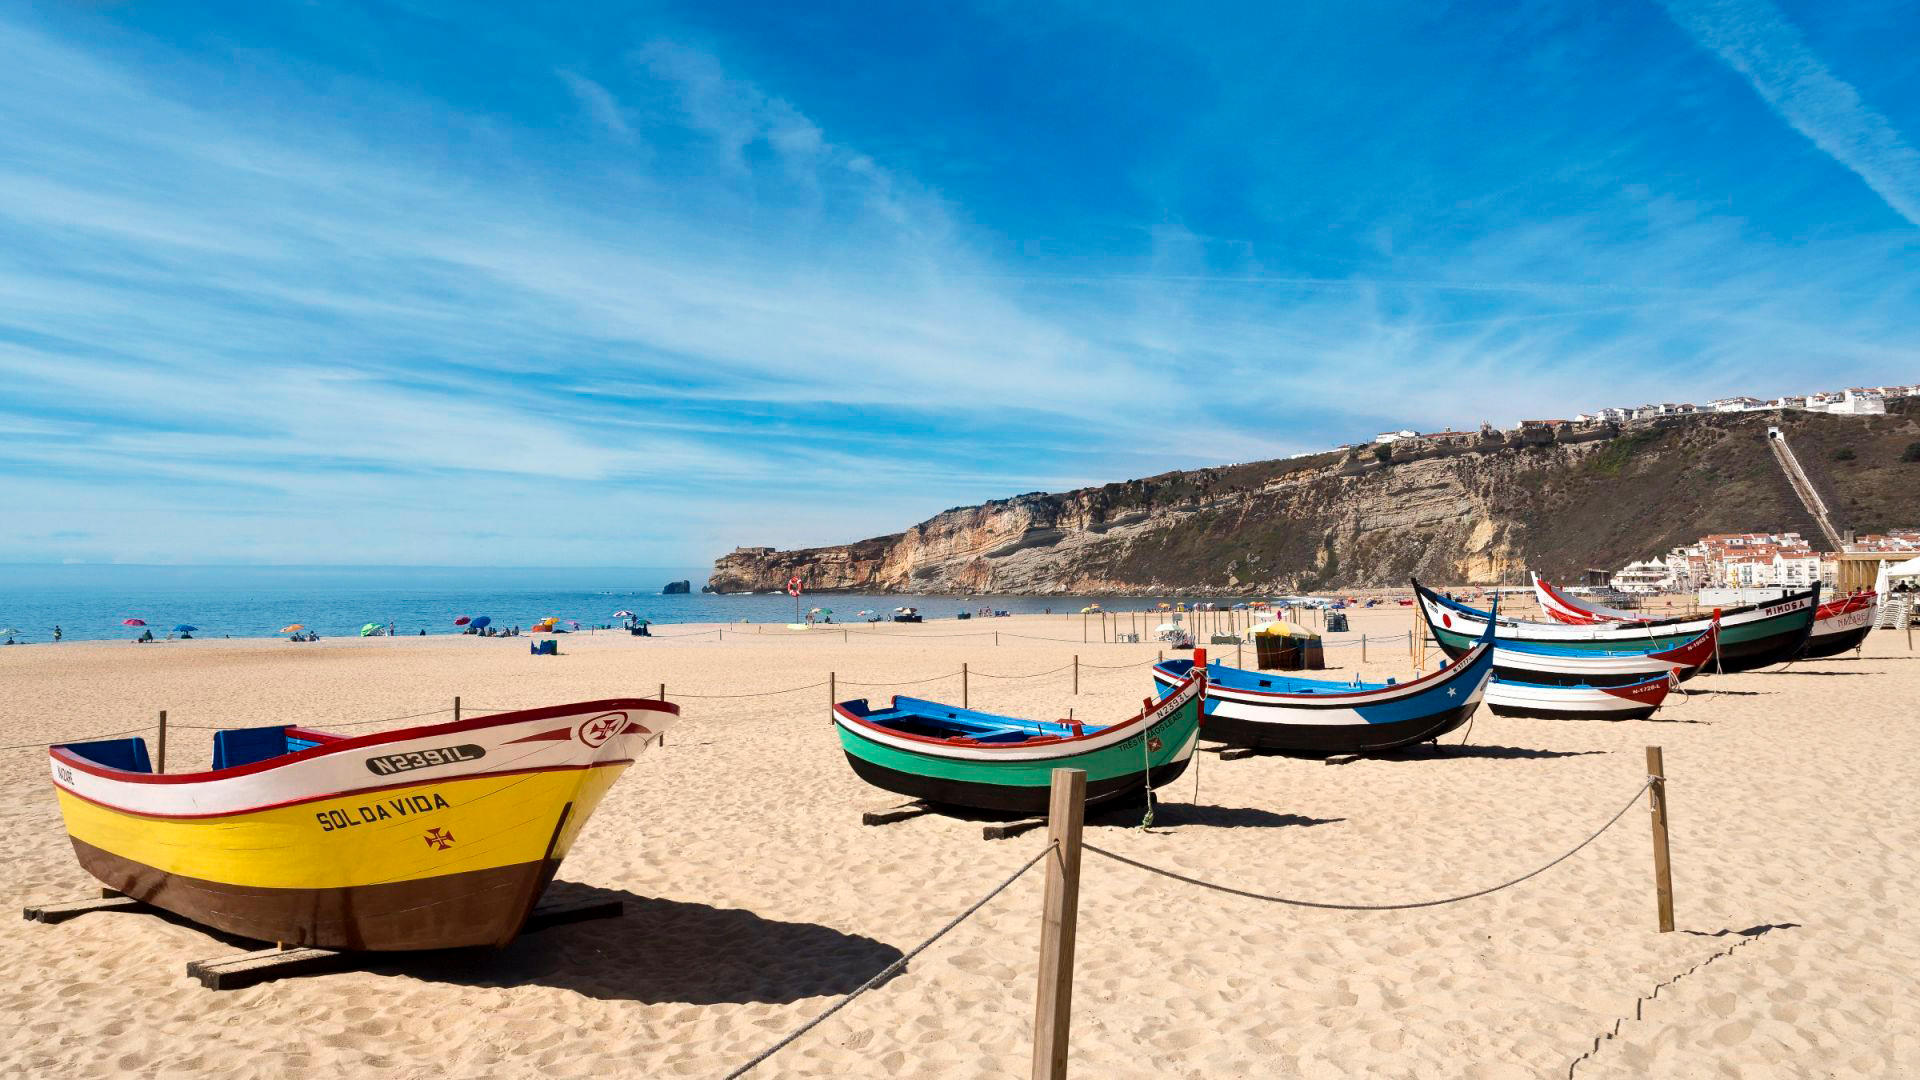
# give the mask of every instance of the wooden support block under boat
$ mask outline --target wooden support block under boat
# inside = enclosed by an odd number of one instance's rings
[[[1037,818],[983,826],[983,839],[994,840],[1013,838],[1047,825],[1047,818]]]
[[[933,806],[923,801],[913,801],[905,804],[863,812],[862,821],[863,826],[880,826],[918,817],[933,812]]]
[[[216,959],[187,963],[187,974],[209,989],[218,990],[240,989],[265,981],[293,975],[321,973],[344,966],[351,954],[340,951],[307,947],[284,948],[270,947],[263,949]]]
[[[80,900],[32,905],[23,908],[23,918],[28,921],[36,921],[49,924],[59,923],[81,915],[99,911],[147,912],[153,909],[139,900],[108,890],[101,891],[110,895]]]

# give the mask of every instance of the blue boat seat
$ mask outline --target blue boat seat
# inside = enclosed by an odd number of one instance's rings
[[[262,728],[220,730],[214,736],[212,769],[217,770],[255,763],[286,755],[316,744],[306,740],[293,739],[288,736],[289,726],[282,725]]]
[[[152,773],[153,770],[144,737],[126,738],[80,743],[66,744],[61,747],[87,760],[103,766],[133,773]]]

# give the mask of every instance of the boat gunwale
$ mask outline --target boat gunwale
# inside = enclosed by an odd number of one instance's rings
[[[279,802],[231,810],[219,810],[200,813],[161,813],[118,805],[83,793],[56,780],[54,784],[57,790],[89,804],[117,813],[150,820],[200,820],[237,817],[325,800],[379,794],[404,788],[450,782],[508,777],[554,772],[585,771],[606,766],[630,767],[636,758],[619,758],[557,765],[537,766],[433,778],[421,778],[364,788],[352,788],[297,797]]]
[[[72,745],[109,740],[82,740],[48,747],[50,758],[102,778],[125,782],[155,784],[187,784],[216,782],[266,771],[331,755],[399,741],[480,730],[487,728],[598,711],[644,710],[680,715],[679,705],[657,699],[614,698],[530,709],[428,725],[422,725],[352,737],[336,737],[331,741],[289,754],[219,770],[169,774],[136,772],[103,765],[81,756],[67,748]],[[331,734],[303,728],[311,734]]]
[[[1561,632],[1586,631],[1596,634],[1656,631],[1664,627],[1678,627],[1690,623],[1704,623],[1718,617],[1724,627],[1736,618],[1755,614],[1766,608],[1789,605],[1786,609],[1759,615],[1755,623],[1797,614],[1801,606],[1811,606],[1817,613],[1820,585],[1782,596],[1776,600],[1717,610],[1707,616],[1681,616],[1630,623],[1608,623],[1572,624],[1553,622],[1544,623],[1499,616],[1447,597],[1414,579],[1415,605],[1425,613],[1424,602],[1431,604],[1475,620],[1518,631],[1527,627],[1539,627]],[[1567,637],[1565,641],[1604,641],[1613,639],[1599,637],[1583,638]],[[1551,634],[1539,637],[1516,639],[1526,641],[1552,640]],[[1463,637],[1470,636],[1448,626],[1447,631]],[[1672,637],[1684,631],[1672,631]]]
[[[1196,681],[1204,686],[1207,681],[1204,667],[1200,667],[1156,702],[1127,719],[1073,736],[1044,736],[1039,739],[1004,743],[972,742],[955,742],[950,739],[916,735],[888,728],[847,711],[846,703],[834,703],[835,718],[853,726],[848,728],[852,733],[871,740],[863,728],[888,737],[948,750],[983,751],[1006,751],[1065,748],[1090,740],[1108,738],[1135,723],[1147,727],[1148,717],[1176,711],[1187,704],[1187,700],[1175,700]]]
[[[1341,706],[1350,706],[1356,698],[1375,698],[1393,700],[1412,695],[1410,691],[1432,689],[1462,675],[1463,670],[1477,661],[1475,651],[1491,647],[1484,641],[1479,641],[1458,659],[1428,674],[1406,682],[1362,690],[1339,693],[1305,693],[1249,689],[1210,682],[1209,689],[1232,694],[1245,694],[1265,698],[1293,699],[1301,703],[1331,702]],[[1174,673],[1164,669],[1169,660],[1154,664],[1153,670],[1175,678]]]

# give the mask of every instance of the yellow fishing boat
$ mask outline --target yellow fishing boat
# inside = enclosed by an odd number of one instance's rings
[[[155,774],[139,737],[50,747],[51,774],[68,832],[82,866],[110,888],[213,928],[258,940],[336,949],[407,950],[506,943],[516,935],[594,809],[621,772],[678,717],[678,706],[659,700],[613,699],[522,711],[350,738],[288,725],[220,731],[215,736],[212,770],[188,774]]]

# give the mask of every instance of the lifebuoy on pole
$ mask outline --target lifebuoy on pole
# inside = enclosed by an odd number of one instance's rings
[[[786,586],[786,590],[790,596],[799,597],[802,593],[803,589],[801,580],[797,574],[789,578]]]

